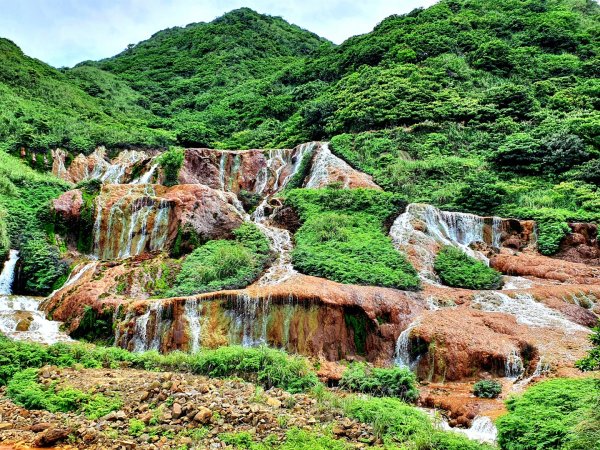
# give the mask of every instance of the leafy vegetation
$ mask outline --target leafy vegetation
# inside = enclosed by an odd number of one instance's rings
[[[199,293],[219,290],[241,288],[246,286],[256,279],[263,269],[269,256],[269,244],[265,236],[254,224],[244,223],[234,232],[235,240],[216,240],[205,243],[188,255],[183,262],[174,287],[167,292],[171,296],[184,295],[191,295]]]
[[[19,250],[22,262],[20,279],[22,283],[21,290],[33,294],[48,294],[64,278],[68,270],[67,265],[61,261],[53,226],[54,221],[49,215],[49,201],[67,189],[68,184],[49,175],[41,174],[24,164],[18,159],[0,151],[0,223],[0,255],[4,256],[7,246]]]
[[[470,289],[498,289],[502,283],[502,275],[482,262],[468,255],[460,249],[450,246],[446,246],[440,250],[435,259],[434,268],[443,283],[449,286]]]
[[[178,175],[184,159],[184,151],[180,148],[172,148],[167,151],[162,153],[158,159],[158,162],[164,173],[164,184],[167,186],[172,186],[178,183]]]
[[[38,369],[30,368],[16,373],[8,383],[6,391],[8,396],[17,404],[28,409],[40,409],[52,412],[83,412],[88,419],[94,420],[122,407],[122,401],[115,398],[110,398],[101,394],[87,394],[79,390],[70,388],[59,389],[53,384],[45,385],[38,382]]]
[[[370,394],[377,396],[397,397],[409,402],[416,400],[419,394],[416,385],[416,375],[408,369],[399,367],[383,368],[371,367],[364,363],[354,363],[345,370],[340,381],[340,387],[353,391]]]
[[[233,346],[220,348],[215,350],[204,350],[192,355],[176,351],[166,355],[153,352],[132,353],[119,348],[97,346],[89,344],[65,344],[61,343],[48,346],[32,343],[12,341],[0,335],[0,386],[5,384],[17,373],[24,369],[41,367],[48,364],[66,368],[78,362],[87,368],[114,368],[123,363],[131,367],[149,370],[165,370],[185,372],[223,378],[235,376],[254,382],[268,388],[275,386],[293,392],[306,390],[317,384],[318,380],[307,359],[299,356],[291,356],[282,351],[264,347],[250,348]]]
[[[498,441],[500,448],[508,450],[522,450],[546,448],[569,449],[595,448],[575,445],[583,436],[579,435],[578,425],[581,420],[596,403],[594,396],[596,392],[596,384],[594,379],[554,379],[538,383],[531,387],[522,395],[509,398],[506,403],[509,413],[499,418],[496,423],[499,432]]]
[[[376,285],[406,289],[416,289],[419,285],[417,274],[406,258],[394,248],[384,226],[401,211],[405,204],[400,198],[392,194],[374,190],[364,189],[349,190],[328,188],[319,190],[303,189],[290,190],[286,195],[286,203],[297,210],[303,223],[295,235],[296,246],[292,254],[294,266],[303,273],[327,278],[343,283]]]
[[[473,393],[476,397],[485,398],[496,398],[500,395],[502,391],[502,387],[501,383],[495,380],[480,380],[474,384],[473,389]]]
[[[376,433],[383,439],[386,448],[398,449],[403,448],[408,448],[440,450],[479,450],[491,447],[477,443],[457,434],[443,432],[435,429],[428,417],[422,412],[394,398],[357,398],[350,399],[344,407],[344,411],[346,415],[359,421],[372,424]]]
[[[589,338],[593,346],[586,356],[586,357],[576,363],[576,365],[580,370],[587,371],[600,370],[600,324],[594,328],[592,333],[590,334]]]

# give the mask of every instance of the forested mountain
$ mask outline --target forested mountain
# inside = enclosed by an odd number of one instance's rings
[[[37,448],[65,441],[82,448],[200,448],[349,450],[354,448],[456,450],[597,449],[600,397],[597,384],[580,372],[599,371],[600,315],[600,6],[592,0],[442,0],[432,7],[386,18],[370,32],[337,45],[281,19],[241,7],[213,21],[164,30],[110,58],[58,69],[26,56],[12,41],[0,40],[0,441]],[[430,408],[436,423],[408,403]],[[22,408],[46,410],[29,415]]]

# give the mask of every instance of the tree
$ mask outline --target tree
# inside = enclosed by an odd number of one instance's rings
[[[465,178],[465,186],[460,190],[455,202],[460,208],[475,214],[484,215],[490,215],[501,204],[508,192],[502,186],[498,184],[498,179],[488,172],[477,172]]]
[[[505,141],[491,157],[492,162],[499,168],[519,173],[530,174],[538,174],[542,169],[543,150],[539,141],[526,133],[516,133],[507,137]]]
[[[542,160],[544,171],[551,173],[561,173],[590,159],[590,155],[586,150],[585,142],[576,135],[572,134],[565,131],[561,131],[548,137],[542,141],[542,145],[544,152]]]

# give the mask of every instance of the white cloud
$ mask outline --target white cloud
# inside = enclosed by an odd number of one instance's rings
[[[87,59],[98,59],[111,56],[121,51],[129,44],[146,39],[159,30],[175,26],[183,26],[192,22],[210,21],[228,11],[244,6],[252,8],[261,13],[280,16],[289,21],[337,43],[341,42],[351,36],[368,32],[379,22],[391,14],[402,14],[420,6],[425,7],[433,4],[436,0],[401,0],[393,1],[379,0],[361,1],[339,0],[330,1],[312,0],[277,1],[273,0],[64,0],[0,0],[0,36],[13,40],[27,54],[56,66],[70,66]]]

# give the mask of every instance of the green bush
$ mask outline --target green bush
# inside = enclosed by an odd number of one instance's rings
[[[296,246],[292,253],[293,264],[300,272],[329,279],[343,283],[373,285],[391,287],[402,289],[418,289],[419,282],[416,272],[404,256],[394,248],[389,237],[384,231],[384,225],[402,209],[404,205],[399,197],[380,191],[363,189],[347,190],[329,188],[318,190],[305,189],[289,191],[286,196],[286,204],[293,206],[298,212],[303,223],[295,235]]]
[[[510,397],[506,403],[508,413],[498,419],[496,423],[498,430],[498,443],[501,449],[508,450],[533,450],[551,448],[560,449],[587,448],[572,446],[578,437],[576,432],[578,425],[589,410],[596,405],[595,396],[597,387],[594,379],[553,379],[536,384],[527,390],[523,395]]]
[[[371,394],[377,396],[382,396],[397,397],[409,402],[417,399],[419,394],[416,385],[416,375],[408,369],[399,367],[387,368],[379,368],[371,367],[364,363],[354,363],[344,371],[340,383],[340,387],[353,391]]]
[[[449,286],[470,289],[497,289],[501,287],[502,283],[502,275],[494,269],[490,268],[484,263],[468,255],[458,248],[447,246],[442,248],[436,257],[434,265],[434,269],[444,284]]]
[[[78,362],[87,368],[115,368],[122,364],[141,369],[189,372],[214,377],[228,377],[237,376],[269,388],[274,386],[293,392],[298,392],[310,389],[319,382],[308,360],[303,357],[289,355],[282,351],[265,347],[249,348],[235,346],[223,347],[213,350],[204,350],[192,355],[180,352],[174,352],[164,355],[153,352],[134,353],[115,347],[103,347],[90,344],[72,344],[60,343],[49,346],[31,343],[12,341],[0,335],[0,386],[5,384],[17,373],[24,369],[41,367],[48,364],[66,368]]]
[[[383,439],[386,448],[413,448],[421,450],[476,450],[491,449],[491,446],[478,443],[458,434],[443,432],[435,429],[426,414],[394,398],[351,398],[344,406],[344,411],[347,416],[362,422],[371,424],[376,434]]]
[[[210,241],[197,248],[186,257],[177,276],[175,285],[166,294],[170,296],[188,295],[224,289],[230,289],[243,288],[255,280],[262,271],[267,261],[269,254],[269,244],[265,236],[254,224],[244,223],[234,232],[235,240],[220,240]]]
[[[500,395],[502,391],[502,387],[501,383],[495,380],[480,380],[474,384],[473,389],[473,393],[476,397],[485,398],[496,398]]]
[[[81,411],[90,419],[94,420],[120,408],[123,404],[120,400],[107,397],[101,394],[90,395],[76,389],[68,388],[57,390],[54,385],[46,386],[38,382],[38,369],[30,368],[16,373],[9,382],[6,390],[7,394],[15,403],[28,409],[41,409],[53,412],[68,412]]]
[[[158,156],[157,160],[164,174],[164,180],[163,184],[167,186],[172,186],[178,184],[178,175],[183,163],[185,154],[183,149],[179,148],[172,148]]]
[[[585,357],[577,362],[576,365],[580,370],[585,371],[589,371],[600,370],[600,324],[594,328],[593,327],[593,332],[589,335],[589,339],[593,346]]]

